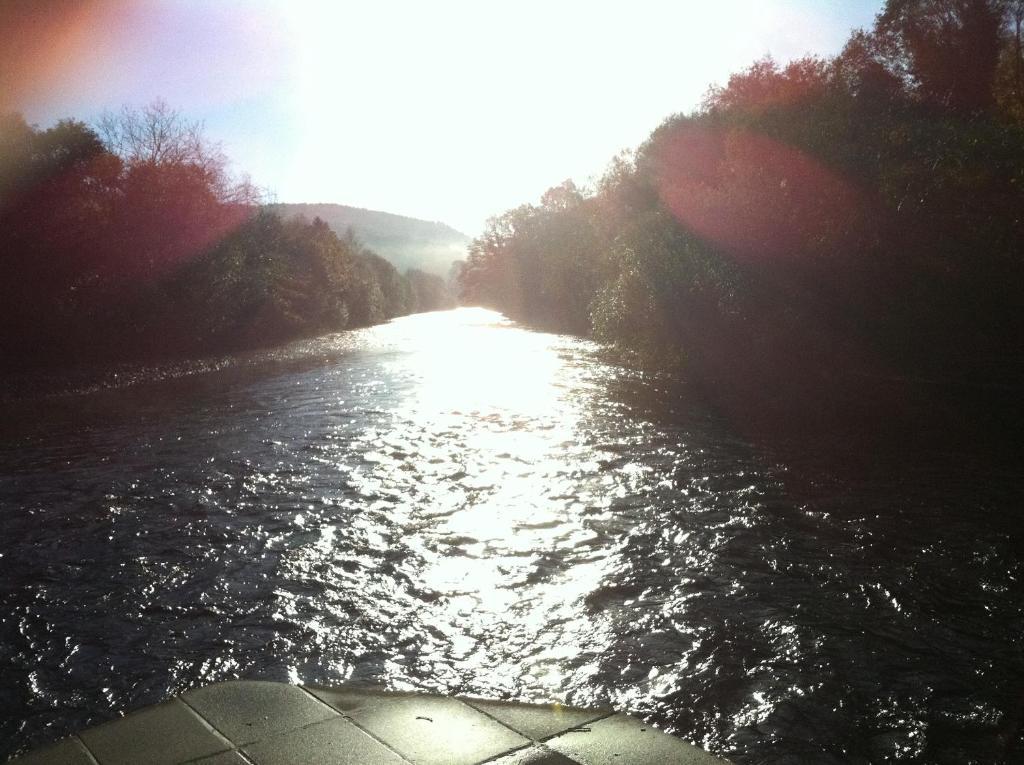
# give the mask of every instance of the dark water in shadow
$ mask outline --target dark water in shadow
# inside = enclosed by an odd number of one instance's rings
[[[9,754],[204,683],[237,677],[325,683],[348,682],[581,704],[612,703],[743,763],[850,762],[994,762],[1024,757],[1013,745],[1024,702],[1024,554],[1017,531],[1024,493],[1016,470],[951,450],[842,456],[837,437],[778,453],[752,444],[690,400],[658,392],[655,380],[603,362],[593,345],[575,338],[523,330],[487,312],[462,308],[259,353],[191,364],[133,367],[63,382],[78,392],[25,396],[26,384],[0,408],[0,755]]]

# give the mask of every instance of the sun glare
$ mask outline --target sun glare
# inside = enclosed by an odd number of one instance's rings
[[[492,212],[510,207],[571,176],[581,183],[600,174],[608,157],[643,140],[650,127],[687,104],[697,105],[709,82],[722,78],[734,61],[765,55],[766,27],[771,51],[781,56],[802,54],[817,22],[813,9],[797,12],[781,3],[638,3],[627,13],[613,4],[528,2],[502,7],[477,3],[389,3],[353,5],[325,3],[290,6],[286,14],[297,76],[288,103],[298,138],[289,175],[280,188],[282,197],[312,201],[360,199],[363,206],[447,221],[473,235]],[[639,86],[633,75],[639,66],[650,81]]]

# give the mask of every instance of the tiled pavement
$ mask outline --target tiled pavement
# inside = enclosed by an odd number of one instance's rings
[[[259,681],[235,681],[208,686],[87,730],[51,746],[12,760],[19,765],[242,765],[421,764],[438,765],[628,765],[723,765],[724,761],[630,717],[608,711],[579,709],[555,705],[532,705],[408,693],[392,693],[344,687],[306,687]]]

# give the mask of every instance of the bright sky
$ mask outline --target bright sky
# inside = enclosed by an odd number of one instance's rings
[[[808,53],[837,53],[852,28],[870,25],[882,0],[717,0],[713,1],[486,0],[369,0],[357,3],[334,0],[141,0],[88,0],[88,11],[62,14],[58,30],[42,35],[23,75],[30,80],[16,104],[31,122],[44,126],[65,115],[93,121],[103,110],[160,99],[205,124],[207,136],[222,143],[236,168],[286,202],[334,202],[443,221],[475,236],[489,216],[540,196],[545,189],[570,177],[580,182],[599,174],[615,152],[638,145],[667,115],[696,108],[708,87],[770,52],[780,62]]]

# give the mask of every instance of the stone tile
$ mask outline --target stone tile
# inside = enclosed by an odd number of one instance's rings
[[[540,741],[608,715],[611,711],[588,710],[565,706],[559,704],[531,705],[500,701],[463,698],[464,702],[485,713],[533,740]]]
[[[405,694],[370,693],[345,689],[310,688],[316,695],[351,717],[358,724],[414,763],[435,763],[447,765],[474,765],[483,760],[526,746],[530,741],[457,699],[448,697]]]
[[[542,745],[536,745],[496,759],[488,761],[487,765],[580,765],[575,761]]]
[[[135,765],[139,763],[150,765],[172,765],[230,749],[230,743],[214,730],[178,698],[146,708],[120,719],[81,732],[79,736],[101,765]]]
[[[7,765],[96,765],[96,761],[77,738],[72,737],[64,739],[58,742],[9,761]]]
[[[191,761],[187,765],[251,765],[251,761],[243,756],[236,749],[231,751],[223,752],[210,756]]]
[[[406,765],[402,759],[348,720],[340,717],[335,718],[254,743],[243,748],[244,753],[257,765],[367,765]]]
[[[547,746],[584,765],[649,765],[653,763],[672,763],[676,765],[723,765],[725,761],[714,757],[700,749],[651,727],[639,720],[619,714],[590,724],[578,731],[567,732],[546,742]]]
[[[311,696],[299,687],[282,683],[255,681],[232,681],[213,685],[187,692],[181,697],[212,725],[237,745],[245,744],[333,717],[337,713]]]
[[[382,704],[392,703],[397,700],[423,698],[416,693],[382,691],[375,689],[366,689],[342,686],[333,688],[311,685],[304,688],[309,692],[343,714],[350,714],[358,710],[376,707]]]

